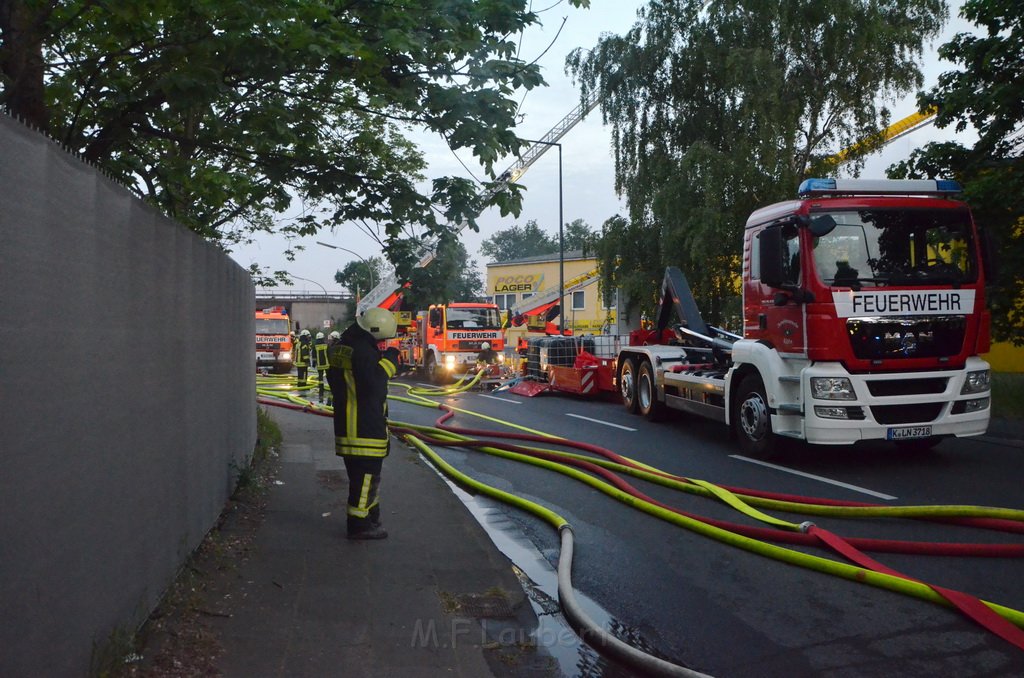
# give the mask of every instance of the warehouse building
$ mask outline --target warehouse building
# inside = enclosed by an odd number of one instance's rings
[[[578,250],[564,253],[562,260],[564,269],[563,277],[567,288],[565,296],[562,324],[565,329],[571,329],[574,334],[607,334],[617,332],[615,294],[607,306],[604,301],[600,282],[596,275],[577,286],[570,286],[570,282],[594,272],[597,266],[597,259]],[[524,300],[559,288],[559,253],[553,253],[487,264],[487,294],[504,314]],[[525,324],[520,327],[509,327],[507,341],[512,345],[529,330]]]

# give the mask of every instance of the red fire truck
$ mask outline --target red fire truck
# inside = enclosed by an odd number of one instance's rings
[[[670,330],[676,345],[632,346],[622,349],[617,358],[617,386],[627,408],[656,419],[669,407],[710,417],[731,426],[744,450],[755,455],[770,454],[778,435],[820,444],[847,444],[866,439],[886,439],[906,447],[928,448],[947,436],[976,436],[986,431],[990,415],[990,369],[979,356],[989,349],[989,317],[983,292],[989,259],[967,205],[954,199],[961,189],[952,181],[808,179],[801,185],[798,199],[758,209],[746,222],[743,252],[743,337],[704,324],[679,271],[668,272],[658,326],[634,344],[665,336],[669,299],[675,298],[683,322]]]
[[[277,306],[255,311],[255,324],[256,358],[257,368],[264,367],[269,367],[276,373],[288,373],[293,367],[293,344],[290,332],[291,328],[290,319],[285,308],[281,306]]]
[[[400,334],[394,339],[386,342],[386,346],[394,346],[402,352],[402,360],[419,369],[433,383],[442,384],[475,371],[477,358],[485,341],[503,360],[504,336],[499,309],[494,303],[459,302],[443,305],[431,305],[427,310],[419,311],[413,319],[410,313],[395,312]]]

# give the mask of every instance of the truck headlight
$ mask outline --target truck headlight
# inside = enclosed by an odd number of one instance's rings
[[[963,386],[961,390],[961,394],[975,393],[990,390],[990,369],[976,371],[968,372]]]
[[[498,354],[498,362],[502,363],[505,361],[505,357],[503,353],[499,353],[501,354]]]
[[[821,400],[855,400],[856,396],[850,379],[843,377],[812,377],[810,380],[811,393],[813,398]]]
[[[452,354],[445,355],[445,364],[450,368],[454,366],[456,362],[456,356]]]
[[[279,355],[279,359],[284,360],[291,360],[292,354],[291,356],[291,352],[287,351],[282,351]]]

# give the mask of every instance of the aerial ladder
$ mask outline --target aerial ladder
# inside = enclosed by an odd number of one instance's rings
[[[876,147],[880,148],[899,138],[924,127],[932,123],[937,112],[936,107],[932,107],[923,112],[916,112],[890,125],[876,134],[872,135],[827,158],[837,168],[853,160],[856,153]]]
[[[487,202],[510,184],[515,182],[553,145],[563,137],[599,103],[600,98],[596,92],[592,92],[587,99],[582,102],[560,121],[538,141],[533,143],[509,168],[498,177],[497,181],[479,193],[477,198],[482,202]],[[391,308],[408,285],[408,281],[401,281],[393,271],[357,303],[357,314],[361,314],[370,307]],[[427,266],[434,260],[439,240],[438,236],[427,240],[418,251],[419,260],[415,267],[422,268]],[[468,221],[463,221],[456,225],[449,225],[458,236],[468,225]]]
[[[514,326],[518,327],[526,322],[526,316],[539,314],[560,303],[561,299],[566,295],[592,285],[600,280],[599,269],[596,267],[566,281],[561,290],[556,286],[538,293],[513,305],[509,310],[509,322]]]

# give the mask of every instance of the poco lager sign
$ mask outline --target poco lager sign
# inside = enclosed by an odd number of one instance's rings
[[[975,290],[927,290],[905,291],[882,291],[860,292],[848,291],[832,293],[838,318],[873,316],[877,317],[892,316],[943,315],[966,315],[974,311]]]
[[[540,289],[543,279],[543,275],[538,276],[534,274],[517,274],[515,275],[500,276],[496,278],[494,286],[494,292],[499,293],[530,292],[536,292]]]

